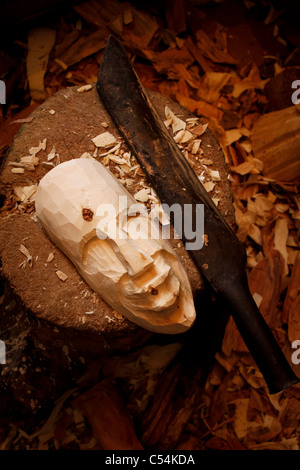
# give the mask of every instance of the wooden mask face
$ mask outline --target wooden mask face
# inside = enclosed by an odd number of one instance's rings
[[[36,195],[36,211],[38,219],[48,235],[73,263],[87,284],[96,292],[113,308],[135,323],[151,331],[170,333],[177,333],[186,331],[196,319],[192,294],[186,273],[168,241],[162,237],[158,225],[149,216],[145,208],[137,202],[101,163],[88,159],[75,159],[58,165],[41,179]]]

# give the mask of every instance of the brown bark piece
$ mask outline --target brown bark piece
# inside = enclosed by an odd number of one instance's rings
[[[72,403],[73,407],[81,411],[87,418],[92,428],[94,436],[98,442],[101,450],[143,450],[143,446],[139,441],[135,432],[133,423],[129,413],[117,388],[110,379],[104,379],[75,399]]]
[[[263,170],[262,172],[264,176],[281,182],[298,181],[300,177],[300,115],[299,106],[294,105],[288,108],[272,112],[262,116],[254,125],[251,138],[253,148],[254,156],[263,162]]]

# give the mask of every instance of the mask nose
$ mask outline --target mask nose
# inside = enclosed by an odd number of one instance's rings
[[[153,265],[154,259],[146,253],[141,250],[137,248],[136,244],[133,245],[130,239],[126,238],[127,239],[120,239],[114,240],[115,247],[115,251],[120,260],[126,267],[130,276],[134,279],[135,277],[140,275],[150,268]]]

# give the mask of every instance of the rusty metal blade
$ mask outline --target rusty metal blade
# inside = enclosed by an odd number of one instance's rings
[[[192,216],[195,221],[199,204],[204,204],[204,217],[205,233],[209,241],[200,249],[189,249],[189,254],[198,268],[211,285],[218,296],[224,299],[247,346],[265,379],[270,393],[276,393],[299,381],[279,347],[271,331],[259,311],[250,293],[246,273],[246,255],[243,247],[206,191],[177,145],[158,116],[133,69],[122,44],[112,35],[107,44],[101,65],[96,86],[100,97],[131,150],[141,165],[148,179],[162,202],[171,206],[176,203],[184,210],[185,205],[191,205],[193,209]],[[185,237],[184,228],[182,229],[182,239],[186,247],[190,240]]]

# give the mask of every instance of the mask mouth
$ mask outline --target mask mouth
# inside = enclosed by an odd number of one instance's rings
[[[159,311],[174,306],[179,295],[180,291],[180,282],[172,270],[169,263],[165,262],[162,249],[151,257],[136,246],[129,240],[122,240],[100,239],[95,236],[86,241],[82,255],[82,261],[86,271],[90,274],[100,273],[119,285],[118,290],[123,305],[138,310],[150,310]]]
[[[126,273],[120,281],[118,290],[122,304],[127,307],[139,312],[161,312],[174,310],[177,306],[181,291],[181,284],[171,267],[165,260],[160,251],[154,255],[154,261],[151,267],[143,273],[133,279]]]

